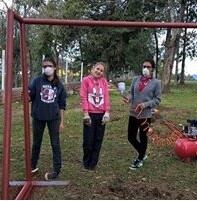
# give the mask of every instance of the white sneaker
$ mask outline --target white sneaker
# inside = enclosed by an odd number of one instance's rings
[[[148,157],[149,156],[145,155],[142,160],[145,161]]]
[[[31,173],[35,174],[34,173],[38,172],[39,168],[34,168],[36,169],[32,169],[31,172]]]
[[[58,173],[56,172],[46,172],[44,178],[45,176],[45,179],[46,181],[56,179],[58,177]]]

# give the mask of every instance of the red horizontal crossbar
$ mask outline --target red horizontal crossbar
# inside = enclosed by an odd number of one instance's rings
[[[60,19],[40,18],[23,18],[14,12],[12,11],[14,14],[14,18],[21,23],[27,24],[42,25],[55,25],[74,26],[88,26],[90,27],[94,26],[106,27],[135,28],[197,28],[197,23],[193,22],[189,23],[181,22],[153,22],[133,21],[119,21],[99,20],[87,20],[79,19],[81,20],[65,19]]]
[[[121,27],[128,28],[132,27],[151,28],[197,28],[197,23],[193,23],[173,22],[151,22],[131,21],[109,21],[83,20],[79,20],[59,19],[45,19],[27,18],[23,18],[23,22],[26,24],[30,24],[49,25],[58,25],[77,26],[93,26],[112,27]]]

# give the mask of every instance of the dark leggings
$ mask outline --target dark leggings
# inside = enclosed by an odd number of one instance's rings
[[[105,130],[105,125],[102,125],[101,120],[102,122],[103,113],[101,114],[90,113],[91,121],[91,126],[88,126],[84,124],[83,133],[83,154],[84,152],[83,159],[83,163],[84,167],[89,169],[94,169],[96,166],[98,162],[103,139]]]
[[[60,121],[59,119],[55,120],[47,121],[43,121],[35,119],[33,119],[33,137],[32,154],[31,163],[32,169],[36,168],[40,153],[40,152],[44,130],[46,126],[47,125],[49,132],[50,140],[52,149],[53,157],[53,168],[55,172],[59,173],[61,168],[61,152],[59,134],[59,129]]]
[[[138,158],[138,159],[142,160],[146,153],[148,140],[147,134],[148,130],[147,125],[148,127],[148,123],[150,124],[151,122],[151,118],[143,119],[138,119],[132,116],[129,117],[128,132],[128,140],[133,146],[137,151],[139,155]],[[139,132],[139,141],[137,138],[138,130]],[[147,119],[147,122],[149,122],[142,125]]]

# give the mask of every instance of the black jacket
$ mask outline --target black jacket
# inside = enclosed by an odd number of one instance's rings
[[[32,104],[31,116],[36,119],[41,120],[52,120],[59,119],[60,117],[60,109],[64,109],[65,111],[66,103],[66,92],[64,87],[62,83],[60,82],[57,84],[53,84],[53,81],[49,81],[45,75],[43,75],[34,79],[29,87],[30,93],[29,93]]]

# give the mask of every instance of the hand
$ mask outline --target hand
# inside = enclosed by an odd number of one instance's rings
[[[102,121],[102,125],[107,124],[105,123],[109,122],[110,119],[109,112],[105,112],[105,114],[103,116]]]
[[[150,126],[150,124],[147,120],[146,118],[145,121],[140,124],[140,125],[143,129],[143,131],[149,130]]]
[[[88,113],[84,113],[83,122],[85,125],[90,126],[91,124],[91,119]]]
[[[138,104],[135,110],[136,113],[138,113],[137,117],[139,117],[145,107],[143,103],[139,103],[141,104]]]
[[[128,105],[129,101],[129,98],[127,96],[123,96],[123,99],[122,99],[124,103],[127,103]]]
[[[64,129],[64,124],[65,123],[61,122],[59,128],[59,132],[62,133]]]

